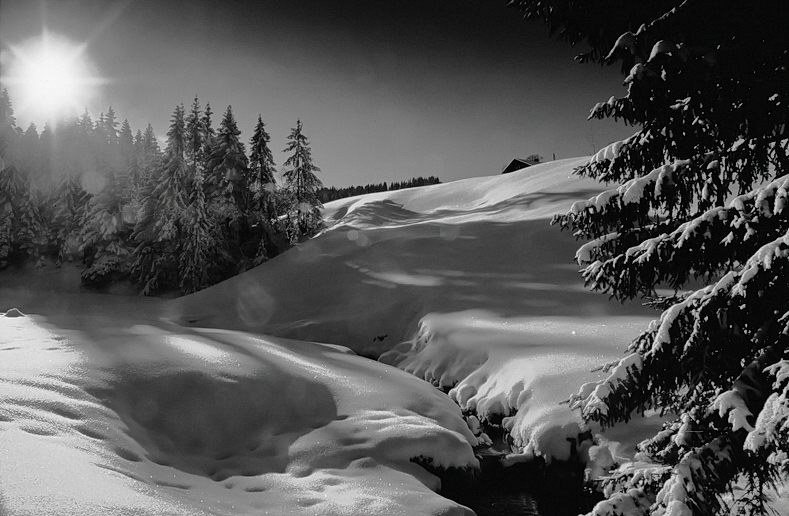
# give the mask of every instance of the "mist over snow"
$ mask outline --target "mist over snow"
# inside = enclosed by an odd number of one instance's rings
[[[10,515],[185,514],[471,514],[470,510],[438,495],[439,480],[411,460],[420,458],[439,468],[478,468],[473,449],[478,441],[462,417],[461,408],[484,418],[503,417],[517,450],[509,460],[568,458],[568,440],[582,430],[579,414],[560,404],[584,383],[602,378],[591,370],[621,356],[623,349],[657,313],[636,304],[621,305],[584,289],[573,258],[578,244],[572,235],[548,224],[551,215],[604,190],[600,184],[570,175],[587,157],[543,164],[510,174],[345,199],[325,205],[325,231],[257,268],[195,294],[169,301],[126,296],[71,293],[68,286],[52,284],[43,294],[1,280],[0,351],[0,513]],[[603,440],[611,454],[629,454],[640,435],[619,429]],[[431,384],[450,389],[448,397]]]

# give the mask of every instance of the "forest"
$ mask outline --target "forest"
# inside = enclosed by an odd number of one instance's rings
[[[438,177],[430,176],[426,178],[420,176],[405,181],[397,182],[370,184],[362,186],[338,187],[324,187],[319,190],[319,198],[322,203],[325,203],[353,196],[379,192],[383,192],[430,185],[442,183]]]
[[[169,291],[194,292],[256,266],[321,229],[318,169],[313,163],[309,144],[299,120],[288,138],[282,185],[275,184],[276,170],[264,121],[259,117],[247,150],[229,105],[215,129],[210,104],[203,108],[196,97],[187,112],[182,104],[175,107],[163,150],[151,125],[134,133],[127,120],[120,122],[112,106],[94,122],[86,109],[82,116],[62,119],[52,128],[48,123],[40,133],[33,123],[25,130],[17,126],[9,93],[3,90],[0,105],[0,269],[34,262],[41,267],[51,260],[59,267],[64,262],[82,262],[82,283],[99,287],[118,280],[132,280],[145,295]]]

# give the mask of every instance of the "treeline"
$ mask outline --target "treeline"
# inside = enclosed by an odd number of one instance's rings
[[[442,183],[436,176],[430,176],[426,178],[418,177],[400,182],[370,184],[362,186],[354,186],[337,188],[333,187],[323,188],[319,190],[319,198],[322,203],[326,203],[332,201],[353,196],[371,193],[389,191],[436,184]]]
[[[99,285],[121,279],[131,279],[146,294],[176,289],[184,293],[197,291],[259,264],[321,229],[319,190],[322,186],[299,120],[288,137],[283,185],[276,184],[274,159],[268,145],[270,137],[260,116],[247,150],[229,105],[216,129],[209,103],[202,108],[197,97],[187,111],[182,104],[175,107],[163,150],[151,126],[134,133],[126,119],[120,124],[111,107],[94,122],[86,111],[81,117],[61,120],[54,128],[46,125],[40,133],[33,123],[25,130],[17,127],[10,97],[5,90],[0,97],[0,270],[11,264],[53,259],[58,266],[65,260],[82,260],[82,282]]]

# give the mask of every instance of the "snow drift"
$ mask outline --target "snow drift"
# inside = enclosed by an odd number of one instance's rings
[[[9,516],[24,515],[157,514],[259,514],[263,513],[314,514],[464,514],[467,510],[433,493],[439,481],[410,460],[420,457],[438,467],[476,468],[471,446],[477,443],[454,404],[431,386],[393,368],[351,354],[340,348],[218,330],[187,331],[140,325],[105,333],[98,341],[74,331],[67,336],[55,334],[29,316],[13,317],[11,311],[1,318],[0,405],[0,513]]]

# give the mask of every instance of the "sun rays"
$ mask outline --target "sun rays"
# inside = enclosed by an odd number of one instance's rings
[[[16,102],[15,109],[17,113],[35,121],[47,121],[51,122],[64,115],[79,112],[86,107],[96,92],[98,86],[105,82],[96,72],[86,53],[87,45],[74,42],[66,38],[44,31],[41,36],[9,47],[10,52],[5,53],[2,66],[6,72],[1,78],[3,83],[7,84]]]

